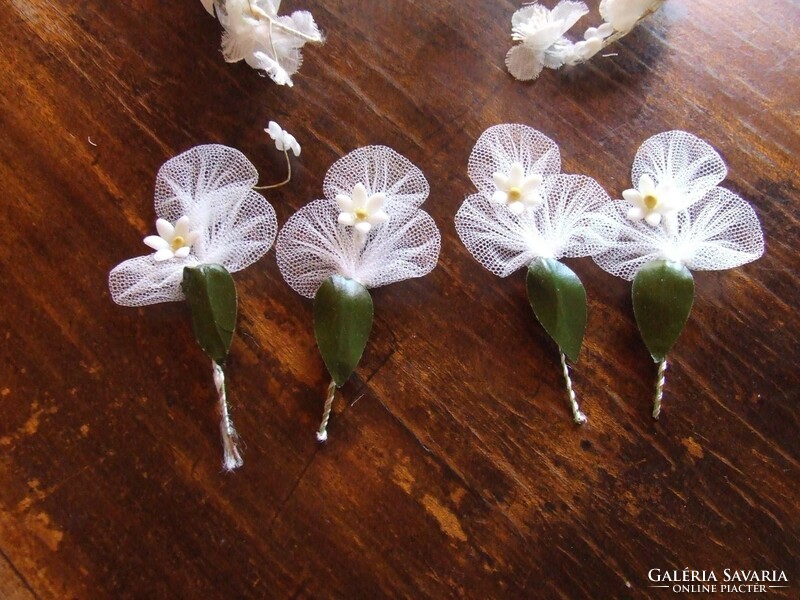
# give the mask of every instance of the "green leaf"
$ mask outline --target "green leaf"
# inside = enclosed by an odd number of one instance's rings
[[[693,302],[694,286],[692,275],[686,267],[678,263],[662,260],[656,260],[647,264],[638,271],[633,282],[632,291],[633,308],[637,324],[647,348],[656,362],[662,361],[680,334],[689,316]]]
[[[182,288],[190,309],[195,337],[202,348],[216,363],[222,365],[227,357],[235,328],[237,311],[237,296],[234,282],[229,272],[222,265],[211,264],[184,268]]]
[[[368,290],[361,284],[351,279],[338,275],[333,275],[323,283],[317,292],[314,301],[314,316],[316,340],[326,366],[337,386],[341,387],[356,368],[365,348],[372,327],[373,315],[373,303]]]
[[[577,361],[586,327],[587,313],[586,292],[580,280],[574,272],[556,259],[535,259],[529,266],[527,277],[527,290],[530,303],[537,318],[547,332],[571,360]]]

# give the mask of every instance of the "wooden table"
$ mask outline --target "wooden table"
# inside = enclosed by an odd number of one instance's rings
[[[309,8],[328,35],[324,47],[308,47],[293,89],[276,86],[243,64],[225,64],[219,51],[220,29],[196,1],[6,0],[1,10],[0,275],[0,598],[445,598],[666,598],[672,591],[649,588],[649,569],[764,569],[784,571],[791,586],[767,595],[796,598],[800,584],[800,466],[797,291],[798,113],[797,41],[800,7],[794,1],[669,0],[662,12],[614,47],[615,55],[566,72],[547,71],[532,85],[514,81],[503,66],[514,2],[287,0],[285,9]],[[363,362],[336,402],[327,445],[314,440],[328,379],[312,333],[312,305],[283,282],[272,251],[255,266],[235,276],[242,301],[229,372],[234,419],[245,444],[245,466],[234,474],[222,473],[214,393],[207,359],[194,341],[185,306],[177,302],[129,310],[110,301],[106,277],[114,264],[147,251],[140,240],[153,230],[153,177],[163,161],[200,142],[236,146],[255,162],[265,183],[283,178],[285,165],[263,129],[272,118],[294,133],[303,147],[291,184],[269,195],[281,222],[322,192],[323,175],[337,157],[370,143],[390,145],[423,169],[432,187],[427,209],[443,232],[440,264],[429,276],[375,290],[376,321]],[[735,270],[697,273],[695,310],[672,355],[663,418],[655,423],[649,414],[655,370],[633,323],[629,283],[604,273],[588,259],[569,261],[589,290],[589,329],[574,381],[590,422],[578,429],[569,416],[555,347],[535,321],[525,297],[523,273],[499,280],[474,261],[454,234],[453,215],[472,187],[465,169],[470,150],[484,128],[503,122],[532,124],[560,143],[564,170],[593,176],[616,197],[629,185],[632,158],[643,139],[667,129],[686,129],[713,143],[730,166],[725,186],[752,202],[763,223],[767,249],[763,259]]]

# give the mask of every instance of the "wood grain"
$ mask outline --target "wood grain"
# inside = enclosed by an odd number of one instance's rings
[[[309,48],[293,89],[277,87],[242,64],[226,65],[219,52],[219,28],[196,1],[6,0],[0,13],[0,183],[0,333],[0,597],[5,598],[579,598],[660,598],[671,592],[648,588],[648,569],[776,569],[785,571],[791,587],[768,594],[795,598],[800,587],[800,450],[797,216],[798,84],[796,65],[800,7],[793,1],[668,0],[664,10],[614,48],[617,54],[572,71],[546,72],[533,84],[516,83],[504,70],[512,2],[287,0],[285,9],[310,9],[328,35],[324,47]],[[246,444],[244,469],[223,475],[209,366],[193,339],[186,308],[178,304],[132,309],[115,306],[107,291],[106,274],[118,262],[146,251],[140,240],[153,229],[153,176],[164,160],[198,143],[219,142],[239,148],[258,165],[264,183],[282,179],[284,166],[262,129],[271,118],[292,131],[304,147],[291,184],[270,195],[280,222],[321,193],[323,175],[334,160],[362,144],[389,144],[423,169],[432,186],[426,206],[444,234],[440,265],[428,276],[375,290],[375,326],[362,364],[334,406],[329,443],[321,447],[314,439],[327,381],[313,338],[311,304],[284,285],[272,253],[236,277],[242,303],[228,376],[235,423]],[[656,424],[648,417],[655,369],[633,325],[629,284],[601,272],[590,260],[569,260],[590,295],[587,338],[573,379],[590,423],[578,429],[570,421],[555,348],[530,313],[522,274],[498,280],[474,261],[456,237],[452,216],[471,188],[466,160],[481,131],[503,121],[531,124],[559,142],[565,171],[586,173],[616,195],[628,186],[633,155],[644,138],[667,129],[686,129],[712,142],[730,165],[725,186],[753,202],[762,221],[768,249],[763,259],[733,271],[696,273],[697,293],[693,314],[671,357],[664,416]]]

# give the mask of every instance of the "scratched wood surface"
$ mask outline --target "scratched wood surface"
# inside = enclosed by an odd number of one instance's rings
[[[797,58],[800,6],[787,0],[668,0],[663,11],[613,49],[617,54],[571,72],[546,72],[531,86],[514,81],[503,69],[514,2],[287,0],[285,9],[309,8],[328,34],[325,46],[309,48],[293,89],[277,87],[244,65],[225,65],[219,51],[219,28],[195,0],[2,0],[0,51],[0,598],[535,598],[661,598],[670,592],[647,588],[649,569],[776,569],[786,571],[792,598],[800,587],[800,487],[797,210],[798,95]],[[336,402],[327,445],[314,439],[327,381],[312,335],[312,304],[284,285],[272,251],[253,267],[235,276],[242,301],[229,372],[234,419],[246,444],[244,468],[232,475],[221,473],[215,401],[207,360],[194,342],[185,306],[176,303],[133,309],[116,306],[107,293],[106,274],[118,261],[147,252],[140,240],[153,229],[154,173],[166,159],[198,143],[219,142],[239,148],[258,166],[264,183],[282,179],[284,164],[262,129],[271,118],[286,126],[304,146],[290,185],[269,195],[281,224],[302,205],[319,196],[328,165],[351,149],[370,143],[389,144],[422,168],[432,185],[426,208],[443,232],[441,263],[429,276],[375,290],[376,322],[363,362]],[[664,417],[655,424],[649,415],[654,369],[633,323],[629,284],[604,273],[589,260],[570,260],[589,293],[589,329],[574,379],[590,422],[578,429],[569,420],[556,349],[535,322],[526,300],[522,273],[500,280],[475,263],[456,237],[452,216],[472,186],[465,173],[468,154],[483,129],[502,122],[526,122],[560,143],[565,171],[589,174],[617,196],[628,186],[633,155],[642,140],[665,129],[686,129],[712,142],[730,165],[725,186],[753,202],[765,230],[767,252],[761,260],[732,271],[698,273],[694,312],[672,355]]]

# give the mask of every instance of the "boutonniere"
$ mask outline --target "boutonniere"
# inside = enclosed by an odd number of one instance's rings
[[[279,268],[286,282],[301,295],[314,299],[314,329],[319,350],[331,376],[317,438],[321,441],[327,440],[327,426],[336,389],[345,383],[357,366],[367,343],[373,320],[373,302],[368,289],[428,274],[437,264],[441,241],[440,234],[432,218],[419,208],[428,196],[429,186],[422,172],[409,161],[390,148],[382,146],[369,146],[355,150],[334,163],[326,175],[323,187],[325,198],[309,203],[292,216],[279,233],[276,248]]]
[[[163,302],[187,301],[196,340],[211,359],[221,418],[220,427],[224,450],[223,467],[231,471],[242,464],[237,435],[230,417],[225,376],[225,365],[236,324],[237,296],[232,273],[243,269],[260,259],[271,247],[277,231],[275,212],[265,198],[253,190],[259,176],[255,168],[238,150],[220,145],[204,145],[195,147],[166,162],[157,173],[155,193],[156,234],[145,237],[143,243],[151,249],[151,254],[127,260],[116,266],[109,274],[109,287],[113,300],[120,305],[135,307]]]
[[[718,185],[727,175],[727,169],[721,157],[708,143],[685,131],[670,131],[653,136],[642,144],[635,157],[632,172],[633,187],[622,193],[624,199],[610,203],[602,212],[612,226],[604,230],[610,235],[606,250],[593,257],[598,265],[608,272],[633,282],[632,296],[635,319],[646,346],[658,367],[653,413],[654,419],[660,416],[668,353],[688,320],[694,297],[694,281],[690,270],[718,270],[729,269],[755,260],[763,254],[764,242],[760,223],[752,207],[740,197]]]
[[[604,238],[598,231],[604,225],[597,212],[609,198],[602,187],[588,176],[560,174],[560,155],[558,146],[541,132],[527,126],[506,124],[491,127],[480,136],[469,159],[468,173],[478,192],[467,197],[455,217],[456,230],[463,243],[477,261],[497,276],[506,277],[522,268],[527,268],[527,290],[530,303],[538,320],[558,346],[562,371],[575,424],[587,421],[577,402],[566,359],[577,361],[584,335],[587,317],[586,292],[578,276],[562,262],[563,258],[589,256],[599,251]]]

